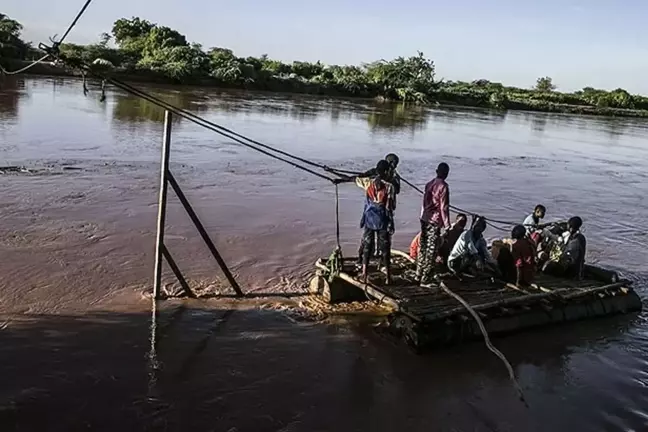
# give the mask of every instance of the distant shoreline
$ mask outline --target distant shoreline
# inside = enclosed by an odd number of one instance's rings
[[[483,102],[472,100],[464,95],[454,93],[448,89],[442,89],[436,92],[434,102],[423,105],[430,106],[438,106],[498,109],[502,111],[523,111],[566,114],[591,115],[605,117],[648,118],[648,110],[600,107],[533,100],[504,100],[499,102],[500,107],[484,106]],[[303,94],[358,99],[371,99],[387,101],[384,97],[367,95],[363,97],[346,93],[330,87],[308,83],[297,80],[279,80],[261,85],[254,83],[246,85],[235,85],[221,82],[215,79],[207,78],[180,83],[151,71],[132,72],[116,71],[111,75],[125,81],[156,84],[175,85],[184,85],[215,88],[248,90],[267,91],[281,93]],[[81,75],[68,69],[47,63],[41,63],[32,67],[25,75],[46,76],[81,77]],[[4,59],[5,66],[12,70],[17,70],[31,63],[30,61]]]

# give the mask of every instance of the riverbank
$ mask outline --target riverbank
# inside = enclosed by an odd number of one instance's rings
[[[521,89],[509,90],[476,84],[473,89],[453,84],[441,83],[438,89],[431,91],[417,103],[436,106],[473,107],[501,110],[509,110],[601,116],[608,117],[648,118],[648,109],[631,109],[617,108],[590,103],[583,99],[572,94],[554,92],[546,94]],[[181,82],[150,70],[118,70],[112,71],[112,76],[124,81],[156,84],[201,86],[213,88],[236,89],[341,97],[371,98],[388,101],[389,99],[381,96],[379,90],[370,86],[359,90],[350,91],[345,86],[327,83],[312,82],[299,77],[281,77],[271,76],[261,81],[228,82],[211,77],[196,78]],[[40,63],[29,70],[30,75],[80,77],[78,72],[48,63]],[[4,59],[4,65],[10,70],[17,70],[30,64],[26,61]]]

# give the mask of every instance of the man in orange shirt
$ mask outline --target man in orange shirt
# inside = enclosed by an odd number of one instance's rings
[[[382,160],[376,165],[376,176],[372,178],[364,177],[337,179],[334,183],[341,183],[355,180],[356,184],[365,191],[365,204],[361,221],[360,227],[364,229],[362,242],[363,246],[362,261],[362,278],[366,282],[368,274],[368,268],[376,237],[378,241],[378,248],[381,258],[381,270],[385,273],[387,285],[391,282],[390,272],[391,256],[391,235],[394,231],[393,213],[395,206],[395,193],[393,184],[389,180],[389,162]]]

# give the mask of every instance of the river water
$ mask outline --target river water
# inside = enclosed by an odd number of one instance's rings
[[[62,431],[84,426],[108,430],[132,424],[177,431],[192,423],[196,430],[547,430],[646,430],[648,426],[648,315],[621,317],[498,339],[497,345],[512,361],[531,407],[527,409],[517,401],[501,365],[479,344],[414,358],[362,327],[295,324],[271,312],[238,311],[222,331],[200,322],[206,314],[232,309],[213,302],[186,305],[192,312],[184,333],[166,346],[167,364],[179,363],[178,372],[163,378],[162,396],[172,407],[152,419],[123,405],[145,387],[146,303],[141,294],[151,283],[163,111],[109,86],[105,103],[95,82],[84,97],[80,80],[23,77],[0,82],[0,166],[26,167],[29,171],[0,175],[0,261],[3,352],[11,359],[0,371],[12,383],[0,392],[0,421],[24,431],[37,424],[33,413],[55,415]],[[147,87],[173,104],[260,141],[329,166],[365,170],[390,151],[401,156],[401,175],[420,186],[433,177],[436,165],[443,160],[452,166],[449,181],[453,205],[499,219],[521,221],[538,202],[547,205],[549,219],[581,215],[588,240],[588,261],[624,272],[644,297],[648,278],[648,239],[643,223],[648,210],[648,123],[634,120],[475,110],[445,110],[303,96],[219,91],[212,89]],[[173,119],[171,170],[246,292],[298,293],[312,272],[312,263],[335,247],[334,188],[330,183],[249,149],[180,118]],[[166,244],[191,285],[207,292],[227,292],[227,287],[174,194],[170,191]],[[358,245],[362,192],[353,185],[340,186],[341,245],[351,255]],[[405,186],[399,198],[395,245],[405,249],[417,230],[420,195]],[[59,401],[78,391],[96,391],[98,385],[105,398],[102,404],[123,412],[122,416],[109,415],[84,401],[78,411]],[[192,341],[191,328],[212,338],[193,366],[187,368],[181,347]],[[174,281],[167,269],[164,282],[172,289]],[[490,228],[487,235],[493,238],[503,234]]]

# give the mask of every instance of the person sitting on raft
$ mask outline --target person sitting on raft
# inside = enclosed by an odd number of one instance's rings
[[[362,259],[362,280],[367,281],[369,263],[374,247],[374,238],[377,237],[382,266],[381,270],[385,273],[387,285],[391,282],[390,272],[391,250],[391,235],[394,231],[393,212],[395,204],[395,192],[392,183],[388,181],[389,171],[389,162],[382,160],[376,165],[376,176],[372,178],[366,177],[352,177],[334,180],[335,184],[355,180],[356,184],[366,192],[366,199],[360,226],[364,231],[362,240],[363,244]]]
[[[448,258],[448,267],[452,272],[458,276],[465,272],[474,268],[480,272],[485,270],[487,266],[493,271],[498,273],[497,263],[492,257],[487,247],[486,241],[483,236],[486,226],[486,220],[482,217],[478,217],[474,222],[471,228],[461,234],[454,246]]]
[[[536,245],[526,235],[526,228],[522,225],[517,225],[512,229],[511,236],[513,240],[511,244],[511,252],[512,258],[516,271],[516,286],[521,287],[528,287],[533,281],[536,268],[535,269]]]
[[[525,218],[522,225],[524,226],[528,235],[532,235],[534,232],[542,229],[540,222],[545,217],[546,213],[546,207],[541,204],[537,204],[533,212]]]
[[[445,265],[447,265],[449,255],[457,241],[466,228],[467,222],[467,216],[460,212],[456,217],[455,221],[442,239],[439,249],[439,255],[436,262],[441,262]]]
[[[462,213],[456,215],[455,221],[443,239],[439,248],[439,255],[437,258],[437,262],[443,262],[444,265],[447,265],[448,256],[457,240],[466,227],[467,221],[467,216]],[[410,257],[415,260],[418,256],[420,245],[420,239],[421,233],[419,232],[414,238],[410,244],[409,253]]]
[[[401,185],[400,178],[396,170],[399,163],[399,158],[395,153],[390,153],[386,155],[384,160],[389,163],[389,168],[385,178],[385,179],[393,185],[394,191],[394,196],[398,195],[400,192]],[[377,174],[377,168],[374,167],[360,174],[358,177],[369,178],[374,178]],[[358,251],[358,259],[357,263],[360,267],[363,261],[362,256],[364,249],[364,236],[361,240]],[[371,254],[375,254],[379,257],[381,252],[378,250],[371,250]],[[394,211],[396,206],[396,198],[394,197]]]
[[[584,279],[584,262],[586,251],[586,241],[585,237],[580,231],[582,224],[582,218],[575,216],[568,220],[568,229],[559,239],[555,244],[550,254],[549,260],[544,265],[542,271],[552,275],[579,279]]]

